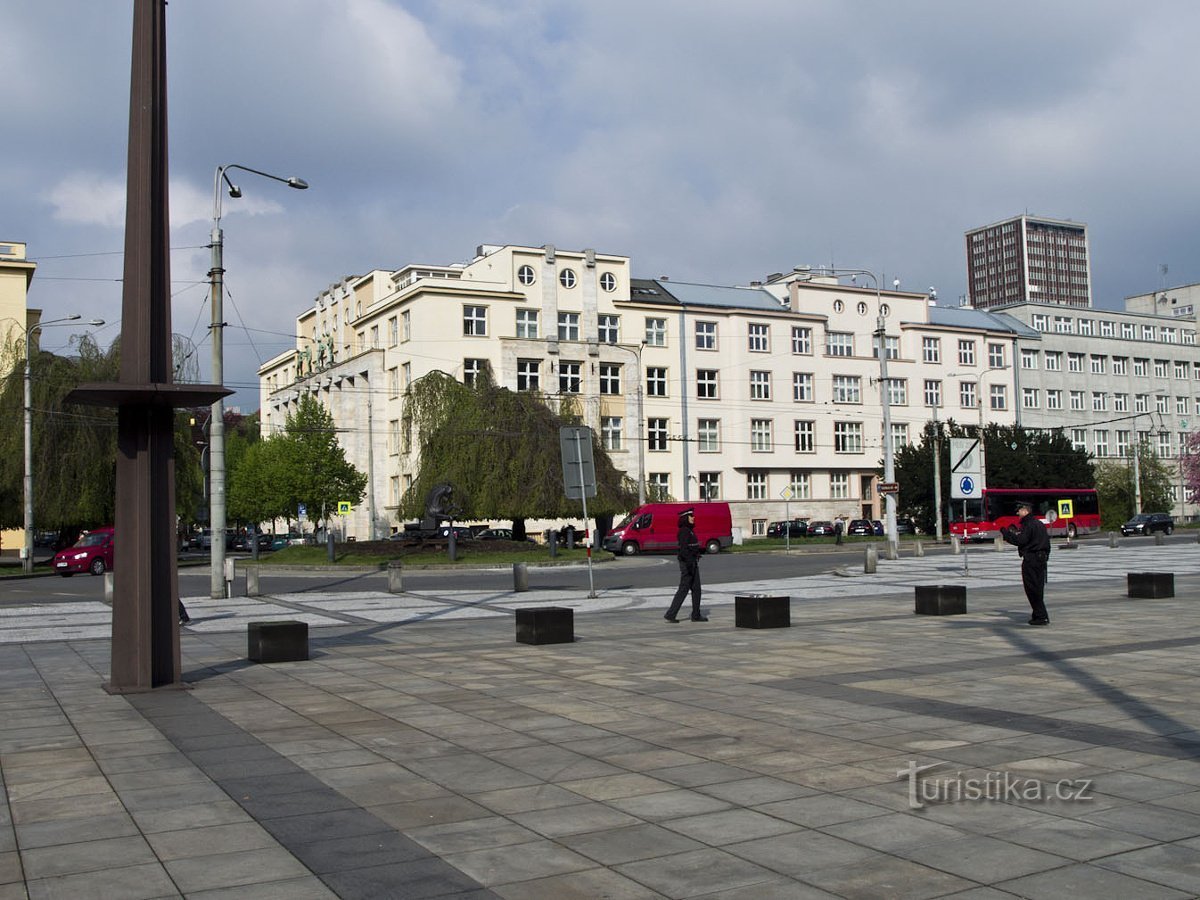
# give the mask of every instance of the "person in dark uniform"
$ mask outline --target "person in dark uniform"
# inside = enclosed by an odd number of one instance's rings
[[[678,517],[679,529],[677,535],[677,557],[680,569],[680,583],[669,608],[664,617],[667,622],[678,623],[677,615],[687,594],[691,591],[692,603],[691,622],[705,622],[709,620],[701,613],[701,581],[698,564],[703,548],[694,532],[694,510],[686,509]]]
[[[1051,545],[1045,525],[1034,514],[1032,501],[1022,500],[1017,503],[1017,511],[1021,518],[1018,526],[1010,526],[1000,533],[1005,541],[1016,546],[1022,561],[1021,566],[1023,586],[1032,610],[1032,616],[1028,623],[1033,626],[1046,626],[1050,622],[1044,602],[1044,591],[1047,578],[1047,566]]]

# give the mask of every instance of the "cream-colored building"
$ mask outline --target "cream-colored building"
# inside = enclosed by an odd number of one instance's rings
[[[880,366],[874,347],[877,316],[885,316],[892,427],[896,443],[915,439],[936,406],[961,422],[1013,422],[1014,320],[974,310],[941,310],[922,294],[868,289],[800,270],[742,288],[631,278],[629,257],[559,248],[481,245],[470,262],[447,266],[411,265],[396,271],[377,270],[333,284],[296,318],[297,345],[259,368],[263,434],[279,431],[302,394],[313,394],[331,411],[349,459],[369,477],[368,499],[346,520],[347,534],[360,539],[384,536],[397,526],[396,506],[418,469],[409,438],[402,433],[404,388],[433,369],[467,381],[486,364],[503,387],[540,392],[552,404],[565,395],[574,396],[617,467],[680,500],[726,499],[744,535],[762,534],[768,521],[786,516],[879,518],[883,508],[875,490],[883,453]]]
[[[0,240],[0,373],[4,374],[23,362],[26,329],[37,324],[42,310],[29,309],[27,305],[28,289],[36,269],[36,263],[27,259],[25,243]],[[0,532],[0,549],[13,550],[23,546],[23,530],[13,529]]]

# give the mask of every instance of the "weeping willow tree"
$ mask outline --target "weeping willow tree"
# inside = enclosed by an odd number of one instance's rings
[[[557,414],[537,395],[498,387],[486,370],[470,387],[437,370],[415,381],[406,392],[402,451],[419,455],[420,470],[400,506],[401,517],[411,518],[424,516],[426,499],[435,485],[447,483],[454,487],[454,502],[460,519],[505,518],[514,521],[514,531],[523,535],[523,521],[528,518],[579,517],[581,502],[565,498],[558,429],[581,422],[578,407],[569,403]],[[597,495],[588,499],[588,514],[603,517],[635,506],[637,494],[635,483],[617,470],[593,434]]]

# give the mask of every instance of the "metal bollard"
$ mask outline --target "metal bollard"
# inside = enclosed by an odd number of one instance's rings
[[[387,567],[388,591],[394,594],[403,593],[403,569],[401,560],[394,560],[389,562]]]
[[[993,548],[996,552],[1000,552],[1004,550],[1006,542],[998,534],[994,539],[993,545],[994,544]]]
[[[1161,532],[1155,534],[1155,546],[1161,546],[1165,544],[1165,535]]]
[[[523,592],[528,590],[528,572],[526,563],[513,563],[514,592]]]
[[[1110,531],[1108,535],[1109,539],[1109,548],[1118,548],[1118,541],[1116,532]]]
[[[552,530],[548,532],[548,543],[551,558],[556,558],[558,549],[558,534],[557,530]]]
[[[924,557],[925,554],[923,546],[923,542],[918,540],[914,542],[914,557]]]
[[[114,575],[112,571],[106,571],[103,576],[104,582],[104,601],[107,605],[112,606],[114,598]]]
[[[892,544],[889,540],[884,547],[884,554],[886,559],[891,560],[897,560],[899,555],[898,550],[898,544]]]
[[[456,534],[452,526],[449,533],[448,548],[448,557],[449,561],[454,562],[457,560],[457,545]]]
[[[864,573],[869,574],[875,574],[877,570],[877,566],[878,556],[876,548],[874,544],[868,544],[865,550],[864,569]]]
[[[259,580],[259,569],[255,566],[251,566],[246,569],[246,597],[256,597],[260,595]]]
[[[226,587],[225,596],[228,598],[233,596],[233,583],[235,579],[235,559],[231,558],[226,558],[224,562],[224,579]]]
[[[961,547],[961,541],[957,535],[951,535],[952,552],[954,555],[958,555],[962,552]]]

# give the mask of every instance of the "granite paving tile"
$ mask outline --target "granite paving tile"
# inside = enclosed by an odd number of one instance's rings
[[[1165,844],[1131,851],[1097,860],[1094,864],[1100,867],[1185,891],[1194,896],[1200,896],[1200,849],[1178,844]]]
[[[766,869],[717,849],[710,848],[658,858],[631,862],[613,867],[617,872],[668,897],[689,897],[712,894],[719,891],[748,886],[771,883],[776,876]]]
[[[482,818],[407,829],[406,835],[438,855],[499,847],[533,842],[540,839],[538,834],[499,816],[490,816]],[[570,847],[567,839],[558,841]]]
[[[850,867],[817,870],[803,875],[804,882],[827,889],[846,900],[924,900],[928,898],[943,897],[955,891],[971,888],[974,883],[970,880],[909,861],[888,856],[863,862]]]
[[[798,830],[785,834],[727,845],[725,851],[777,873],[798,877],[816,869],[858,865],[880,859],[883,855],[869,848],[816,831]]]
[[[1143,880],[1086,863],[1078,863],[1067,867],[1000,882],[994,885],[999,889],[1029,900],[1060,900],[1065,897],[1098,898],[1102,897],[1123,898],[1136,898],[1140,900],[1184,900],[1195,895],[1156,883]]]
[[[596,863],[548,839],[528,843],[447,854],[443,857],[445,861],[481,884],[490,887],[496,885],[594,868]]]
[[[60,900],[65,897],[74,900],[155,900],[159,898],[174,898],[179,896],[176,886],[161,865],[155,863],[128,867],[109,868],[97,871],[32,880],[26,883],[29,900]]]
[[[284,879],[267,882],[197,891],[187,894],[187,900],[337,900],[337,895],[315,875],[291,879]]]
[[[990,884],[1023,875],[1062,867],[1068,862],[1065,858],[982,835],[973,835],[962,839],[933,845],[898,848],[895,855],[978,882]]]
[[[96,871],[102,869],[142,865],[156,862],[157,858],[144,838],[140,836],[128,836],[70,843],[25,850],[22,854],[25,876],[31,880]]]
[[[658,825],[643,824],[628,827],[564,836],[557,842],[606,866],[703,849],[704,844]]]
[[[521,825],[546,837],[556,838],[566,835],[624,827],[640,823],[640,819],[600,802],[584,802],[569,806],[562,806],[526,812],[509,814],[509,818]]]
[[[495,893],[506,900],[598,900],[659,900],[662,895],[617,873],[600,869],[590,869],[585,871],[552,876],[492,887]]]
[[[227,852],[262,849],[275,846],[277,840],[261,826],[253,822],[244,822],[235,824],[217,825],[148,834],[146,838],[158,858],[163,861],[194,856],[210,856]]]

